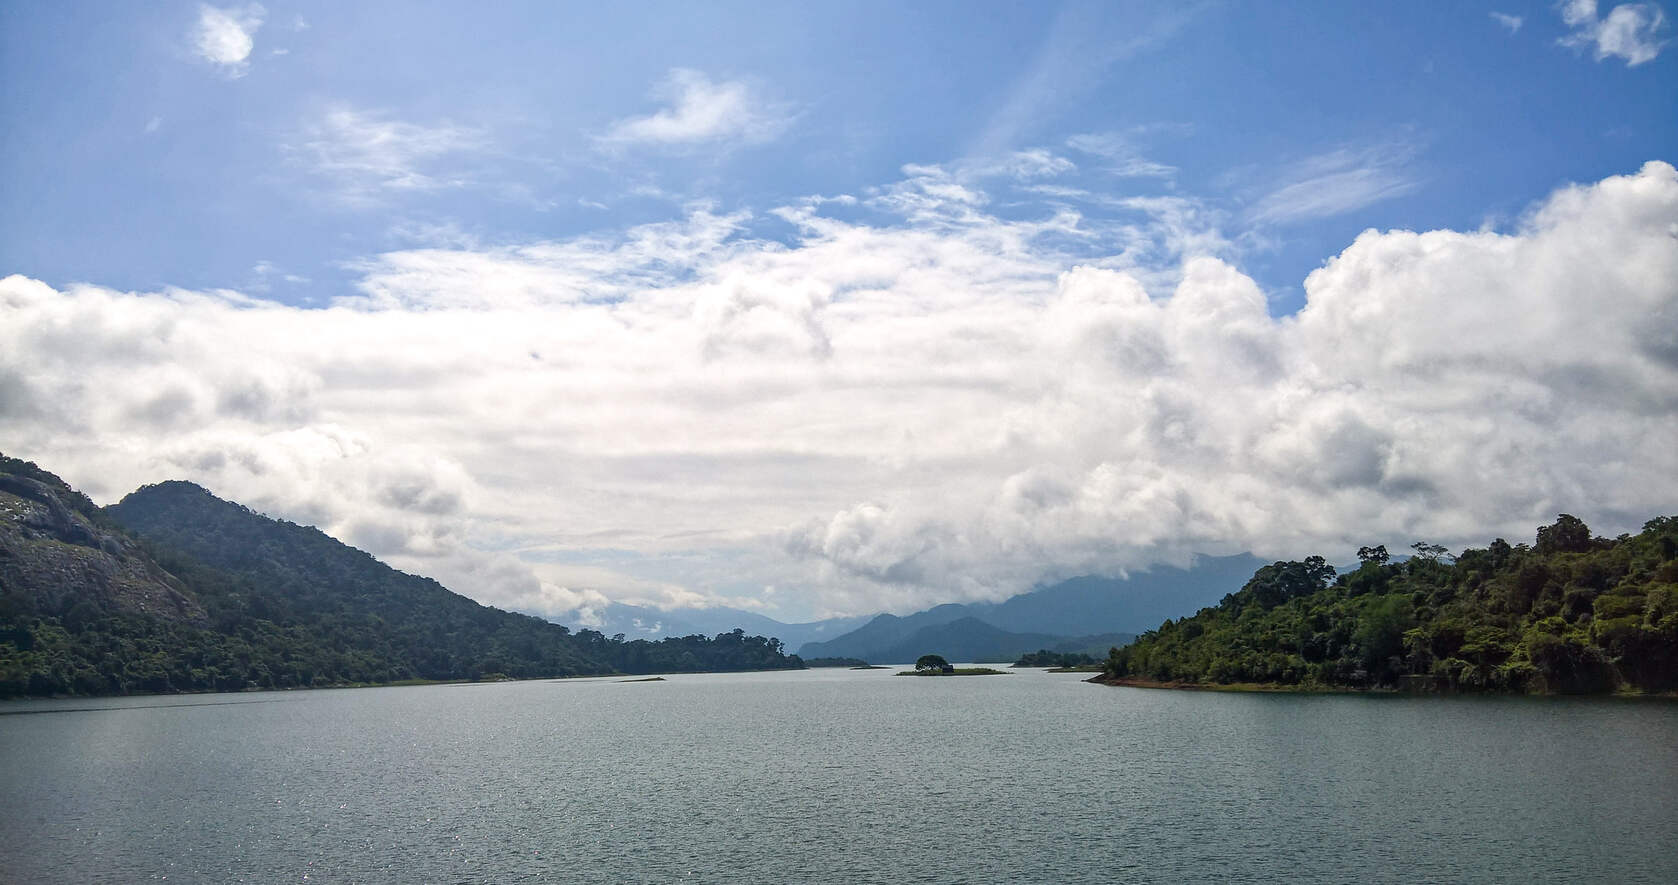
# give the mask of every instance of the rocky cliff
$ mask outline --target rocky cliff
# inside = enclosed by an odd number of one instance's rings
[[[137,542],[111,523],[87,498],[31,463],[0,456],[0,601],[12,612],[61,617],[121,613],[145,614],[188,622],[202,622],[205,612],[174,577],[151,560]]]

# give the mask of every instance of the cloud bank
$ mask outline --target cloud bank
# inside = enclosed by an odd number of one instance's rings
[[[1192,552],[1347,557],[1362,543],[1484,543],[1493,532],[1517,539],[1566,510],[1609,532],[1631,529],[1678,501],[1678,170],[1654,161],[1635,173],[1552,193],[1509,232],[1367,231],[1305,280],[1306,306],[1294,316],[1271,317],[1265,295],[1190,213],[1170,216],[1179,229],[1154,265],[1073,245],[1102,242],[1075,213],[1026,222],[992,216],[980,185],[925,166],[861,201],[812,200],[771,213],[797,233],[774,241],[753,237],[754,216],[707,211],[614,234],[503,247],[406,250],[367,258],[357,292],[308,310],[228,292],[119,292],[86,284],[57,288],[16,275],[0,281],[0,450],[39,461],[107,501],[144,482],[184,477],[267,512],[309,524],[489,603],[552,613],[600,606],[606,599],[661,604],[751,604],[768,583],[789,615],[913,609],[939,601],[1001,597],[1043,579],[1182,561]]]

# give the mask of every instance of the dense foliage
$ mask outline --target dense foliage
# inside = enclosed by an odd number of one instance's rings
[[[843,668],[865,667],[869,666],[868,662],[860,658],[840,657],[823,657],[819,658],[804,658],[805,667],[812,668]]]
[[[1639,534],[1610,539],[1592,536],[1584,522],[1564,513],[1555,524],[1538,529],[1534,545],[1511,545],[1501,539],[1453,557],[1440,546],[1417,542],[1414,556],[1396,563],[1383,547],[1362,548],[1359,568],[1340,576],[1319,557],[1264,566],[1238,591],[1191,617],[1169,622],[1109,655],[1104,678],[1194,683],[1262,683],[1332,687],[1402,687],[1425,690],[1543,692],[1670,691],[1678,689],[1678,516],[1651,519]]]
[[[167,483],[142,489],[102,513],[86,502],[89,518],[138,538],[151,559],[174,576],[203,610],[200,618],[162,617],[83,597],[46,611],[25,588],[0,587],[0,696],[222,690],[501,677],[527,678],[594,674],[802,667],[798,658],[784,654],[779,641],[733,631],[713,638],[690,636],[653,642],[604,636],[481,605],[426,579],[397,571],[311,528],[268,519],[187,483]],[[26,465],[65,489],[55,476]]]
[[[954,668],[948,661],[941,656],[934,654],[927,654],[919,657],[914,666],[917,671],[930,671],[953,672]]]
[[[1055,668],[1089,666],[1099,662],[1095,656],[1079,652],[1057,652],[1046,649],[1041,649],[1035,652],[1023,654],[1012,666],[1026,668]]]
[[[701,672],[804,668],[804,664],[797,656],[787,655],[780,639],[745,634],[743,629],[737,629],[711,637],[697,634],[651,641],[643,639],[625,641],[622,633],[608,638],[596,631],[586,629],[576,632],[575,637],[590,654],[607,661],[617,670],[624,673]]]

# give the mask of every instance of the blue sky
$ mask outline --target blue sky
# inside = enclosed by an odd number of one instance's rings
[[[1038,147],[1062,151],[1073,136],[1116,133],[1136,158],[1172,168],[1158,177],[1056,176],[1054,183],[1104,194],[1188,194],[1229,215],[1228,232],[1259,237],[1244,265],[1291,310],[1303,276],[1365,227],[1464,228],[1509,221],[1535,198],[1566,182],[1595,180],[1673,153],[1678,89],[1671,53],[1637,65],[1558,44],[1571,32],[1552,4],[783,4],[490,4],[268,4],[240,66],[217,66],[195,55],[196,4],[14,4],[4,14],[1,194],[12,207],[0,229],[0,263],[51,282],[92,281],[128,289],[248,287],[260,261],[312,282],[272,287],[271,297],[306,302],[347,288],[346,261],[417,242],[439,228],[498,243],[608,230],[669,217],[688,200],[762,211],[809,194],[856,194],[896,179],[903,164],[949,164]],[[671,149],[600,145],[615,123],[668,105],[652,93],[679,68],[718,84],[747,83],[747,100],[777,128],[773,138],[709,141]],[[409,125],[455,138],[402,161],[460,186],[381,187],[376,170],[322,171],[329,160],[307,147],[334,108],[369,124]],[[1295,180],[1353,170],[1375,179],[1343,182],[1344,199],[1278,216],[1252,217],[1267,195]],[[1013,194],[1000,212],[1025,217],[1052,211],[1044,194]],[[1346,158],[1327,172],[1310,164],[1338,151]],[[1493,12],[1520,18],[1513,32]]]
[[[743,604],[791,618],[1005,595],[1043,579],[1243,549],[1289,555],[1427,538],[1476,544],[1569,507],[1622,527],[1670,492],[1673,397],[1662,324],[1673,316],[1669,181],[1678,141],[1675,27],[1660,4],[858,3],[849,4],[39,3],[0,7],[0,263],[11,354],[0,359],[0,449],[38,459],[103,497],[177,475],[337,535],[497,604],[565,612],[611,599],[672,605]],[[1630,354],[1611,367],[1584,353],[1531,362],[1574,316],[1621,323],[1580,341]],[[1476,361],[1417,363],[1437,339],[1484,350]],[[1535,414],[1604,409],[1575,427]],[[1607,466],[1579,468],[1613,427]]]

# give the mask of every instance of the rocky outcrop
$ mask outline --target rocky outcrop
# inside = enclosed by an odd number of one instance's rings
[[[27,463],[4,458],[0,463],[0,599],[13,613],[46,616],[96,616],[105,612],[146,614],[190,622],[203,622],[206,613],[175,578],[149,558],[139,544],[102,518],[91,503],[52,476]]]

